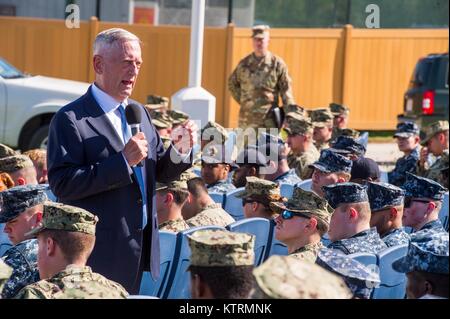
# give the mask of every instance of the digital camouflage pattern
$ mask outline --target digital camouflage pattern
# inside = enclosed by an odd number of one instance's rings
[[[41,185],[22,185],[20,186],[12,187],[0,193],[0,223],[6,223],[12,220],[28,209],[33,207],[44,203],[47,199],[45,191],[48,187]]]
[[[152,115],[152,124],[158,129],[168,129],[172,128],[172,124],[170,118],[165,113],[161,112],[152,112],[151,117]]]
[[[169,98],[167,97],[155,95],[149,95],[147,98],[147,104],[151,106],[152,105],[160,106],[165,107],[167,108],[169,105]]]
[[[17,153],[11,148],[6,145],[0,143],[0,159],[3,158],[13,156]]]
[[[285,114],[286,119],[295,114],[302,115],[300,116],[306,117],[308,116],[304,108],[296,104],[291,104],[287,105],[284,105],[283,107]]]
[[[187,224],[191,227],[206,226],[215,225],[223,227],[235,222],[235,219],[228,213],[222,209],[221,205],[217,203],[212,204],[208,205],[199,213],[187,220]]]
[[[188,237],[189,244],[191,251],[191,259],[190,264],[193,266],[215,267],[238,266],[253,266],[255,257],[254,250],[255,236],[245,233],[232,232],[225,230],[198,230]]]
[[[295,170],[296,169],[290,169],[290,170],[274,179],[273,182],[280,184],[278,185],[284,184],[288,184],[293,186],[302,181],[302,180],[297,174]]]
[[[158,229],[161,231],[169,231],[177,233],[179,232],[190,228],[189,226],[183,218],[177,218],[179,219],[172,220],[168,220],[158,225]]]
[[[305,152],[299,154],[295,154],[291,151],[288,155],[287,159],[289,167],[295,170],[296,174],[303,180],[310,179],[313,173],[313,169],[312,164],[319,160],[320,154],[316,147],[312,144],[309,149]]]
[[[359,157],[364,155],[366,153],[366,149],[364,145],[352,137],[340,135],[331,145],[331,150],[337,153],[345,155],[349,155],[350,154],[355,155]]]
[[[13,297],[24,287],[40,280],[37,262],[38,244],[37,239],[28,239],[8,249],[2,257],[2,260],[13,269],[13,271],[9,279],[5,284],[1,297],[4,299],[8,299]]]
[[[329,205],[335,209],[341,204],[359,203],[364,202],[369,202],[366,187],[356,183],[347,182],[345,183],[340,183],[324,186],[322,188],[324,192],[326,200],[328,201]]]
[[[423,233],[431,232],[438,233],[448,233],[444,228],[440,220],[438,219],[431,221],[422,226],[418,231],[417,231],[410,235],[413,236],[419,236]]]
[[[222,144],[226,141],[227,141],[229,134],[227,130],[224,127],[217,123],[213,121],[210,121],[202,128],[201,133],[202,140],[210,141],[214,141],[218,144]]]
[[[189,121],[189,116],[187,113],[177,110],[170,110],[168,113],[172,121],[172,124],[173,126],[185,123],[188,119]]]
[[[285,210],[289,211],[303,214],[307,218],[315,217],[319,219],[327,225],[331,224],[330,223],[331,215],[333,211],[325,199],[320,197],[313,192],[305,191],[299,187],[295,186],[291,197],[286,203],[280,202],[272,202],[270,206],[276,212],[280,213]]]
[[[8,157],[0,158],[0,172],[12,173],[24,168],[30,168],[35,166],[29,157],[25,155],[14,155]]]
[[[162,137],[160,137],[163,144],[164,149],[167,150],[171,145],[172,141],[170,137],[160,136]]]
[[[394,169],[390,172],[388,172],[388,179],[389,183],[397,186],[402,187],[406,180],[406,172],[412,173],[416,173],[416,165],[420,158],[419,145],[409,154],[402,157],[397,160]]]
[[[211,184],[207,185],[208,194],[209,193],[227,193],[231,191],[236,189],[236,187],[231,183],[227,180],[219,180],[219,181],[213,184]]]
[[[318,109],[311,110],[311,111],[310,115],[312,123],[314,127],[323,127],[328,126],[333,124],[333,121],[334,117],[330,110],[327,108],[320,108]]]
[[[409,234],[404,231],[403,228],[397,228],[391,230],[381,238],[386,245],[387,247],[391,247],[401,245],[407,244],[410,242],[410,238]]]
[[[299,135],[312,134],[313,132],[313,125],[309,118],[305,118],[305,117],[296,113],[292,113],[287,117],[286,121],[287,125],[284,129],[291,135]]]
[[[56,274],[52,277],[48,279],[39,281],[24,288],[16,295],[15,299],[66,299],[70,298],[93,299],[125,299],[128,295],[125,289],[119,284],[107,279],[101,275],[93,272],[90,267],[86,266],[82,267],[73,265],[68,265],[66,269]]]
[[[363,253],[371,253],[375,254],[387,248],[386,244],[382,241],[375,227],[367,230],[360,232],[351,237],[347,239],[338,240],[329,244],[328,248],[342,251],[344,254]]]
[[[394,135],[395,138],[399,137],[400,138],[407,138],[413,136],[419,136],[420,132],[420,130],[417,124],[413,122],[404,122],[397,124],[397,126]]]
[[[343,172],[350,173],[352,168],[353,162],[345,157],[331,150],[326,149],[321,151],[319,159],[309,167],[317,169],[325,173],[330,173]]]
[[[259,200],[267,204],[272,201],[278,201],[282,200],[280,192],[280,188],[278,184],[270,181],[251,176],[252,177],[246,177],[246,184],[245,189],[235,195],[238,198],[252,199]]]
[[[236,68],[231,75],[228,82],[228,88],[233,98],[240,104],[239,121],[239,127],[243,129],[250,128],[276,128],[277,126],[269,111],[273,104],[277,104],[280,97],[283,105],[295,104],[292,92],[291,82],[285,62],[280,58],[269,52],[264,57],[259,58],[253,53],[241,60]]]
[[[449,187],[448,170],[449,172],[449,151],[447,148],[440,157],[427,169],[423,169],[419,166],[417,162],[416,169],[417,175],[433,180],[437,182],[447,188]]]
[[[157,191],[164,190],[188,190],[187,181],[185,180],[177,180],[169,182],[166,183],[156,182],[155,190]]]
[[[1,258],[0,260],[0,295],[2,292],[2,290],[6,281],[7,281],[12,273],[12,268],[5,264]]]
[[[348,128],[342,129],[337,127],[333,127],[332,138],[331,136],[331,141],[335,141],[340,136],[345,136],[350,137],[356,139],[360,136],[360,132],[354,129]]]
[[[350,299],[352,295],[343,280],[336,275],[315,264],[287,256],[273,255],[261,265],[253,270],[253,274],[256,282],[254,292],[250,295],[254,299]]]
[[[316,243],[311,243],[297,249],[288,255],[292,257],[309,262],[314,263],[316,262],[317,256],[319,251],[325,247],[323,245],[320,241]]]
[[[427,232],[422,232],[411,237],[411,241],[409,245],[407,255],[399,259],[393,263],[393,267],[396,271],[404,273],[415,271],[419,271],[449,275],[449,233],[437,233],[430,231]]]
[[[373,288],[380,284],[380,279],[379,274],[370,268],[354,259],[348,257],[340,252],[325,248],[319,251],[316,263],[319,265],[343,278],[345,282],[352,292],[355,297],[363,299],[369,299],[372,292]]]
[[[435,200],[442,200],[446,191],[449,191],[438,183],[430,179],[422,177],[409,173],[407,173],[406,183],[402,186],[405,190],[405,196],[415,198],[421,199],[425,198]]]
[[[437,121],[424,128],[425,138],[421,140],[421,144],[422,146],[426,146],[429,140],[437,134],[441,132],[448,131],[449,129],[449,122],[447,121]]]
[[[330,111],[333,115],[334,116],[345,116],[349,115],[350,111],[350,110],[346,105],[335,103],[330,103],[329,106]]]
[[[367,192],[372,213],[377,211],[384,210],[388,208],[398,206],[402,206],[404,198],[405,192],[404,190],[396,186],[387,183],[379,182],[368,182]]]
[[[88,211],[78,207],[52,202],[46,202],[44,205],[44,209],[42,221],[39,226],[38,226],[25,235],[30,236],[34,236],[45,229],[54,230],[58,230],[80,232],[92,235],[95,235],[95,228],[99,218]]]

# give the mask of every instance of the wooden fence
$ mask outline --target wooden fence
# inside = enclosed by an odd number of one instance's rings
[[[350,25],[342,29],[272,29],[270,49],[287,63],[293,83],[294,96],[298,104],[308,108],[325,107],[332,101],[345,103],[351,108],[350,126],[359,129],[384,130],[395,128],[396,116],[403,111],[403,97],[415,64],[419,58],[430,53],[448,52],[449,31],[445,29],[420,30],[412,29],[366,29],[353,29]],[[82,22],[79,29],[67,29],[63,20],[0,17],[0,56],[25,72],[89,82],[95,78],[92,67],[92,45],[97,32],[113,27],[122,27],[138,35],[143,42],[143,66],[132,97],[144,103],[149,93],[170,96],[188,84],[189,45],[190,31],[189,27],[131,25],[118,23],[99,22],[95,19]],[[209,28],[205,30],[202,86],[217,98],[216,121],[228,127],[236,127],[239,107],[227,90],[228,77],[240,60],[252,51],[249,29],[243,29],[230,26],[224,28]]]

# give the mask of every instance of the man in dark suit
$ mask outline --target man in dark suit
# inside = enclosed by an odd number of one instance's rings
[[[50,125],[48,145],[48,176],[51,189],[61,202],[86,209],[99,217],[96,244],[88,263],[94,271],[122,284],[130,294],[138,293],[142,271],[150,270],[154,278],[159,277],[159,246],[158,227],[155,204],[155,183],[174,180],[191,165],[191,149],[196,136],[196,127],[191,121],[179,127],[172,133],[173,145],[165,152],[160,137],[151,122],[150,116],[141,104],[139,109],[142,116],[141,132],[131,137],[131,131],[126,122],[124,108],[132,101],[128,99],[132,92],[142,63],[140,41],[135,35],[124,30],[115,28],[103,31],[97,35],[94,45],[93,66],[96,74],[95,81],[89,88],[86,94],[63,108],[55,115]],[[142,168],[137,165],[141,160],[144,164]]]

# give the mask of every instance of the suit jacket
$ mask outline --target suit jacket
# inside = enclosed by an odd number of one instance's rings
[[[177,153],[170,148],[165,152],[159,135],[152,124],[150,116],[143,106],[141,110],[142,116],[141,130],[148,140],[148,156],[145,161],[148,225],[142,230],[142,198],[138,184],[134,174],[130,175],[128,166],[122,152],[124,145],[111,123],[94,98],[89,87],[86,94],[57,112],[51,122],[48,143],[48,176],[51,189],[61,202],[86,209],[99,217],[96,232],[96,244],[88,262],[94,271],[122,284],[132,295],[138,293],[142,271],[149,268],[154,278],[159,277],[159,239],[157,218],[155,204],[155,181],[166,182],[176,179],[185,170],[190,167],[191,163],[183,163]],[[172,162],[171,157],[178,159],[178,163]]]

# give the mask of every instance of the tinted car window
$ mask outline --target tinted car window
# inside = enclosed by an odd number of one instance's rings
[[[24,77],[23,73],[18,70],[11,65],[9,64],[5,61],[1,59],[0,60],[0,76],[6,79],[8,79]]]
[[[419,87],[427,83],[432,63],[431,61],[427,59],[423,59],[423,60],[419,62],[416,66],[415,70],[414,70],[410,85],[410,87]]]

